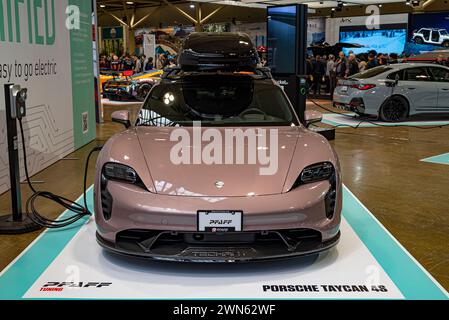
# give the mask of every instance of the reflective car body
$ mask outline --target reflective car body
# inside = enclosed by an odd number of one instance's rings
[[[99,243],[114,252],[165,260],[187,261],[228,262],[290,257],[318,252],[334,246],[339,238],[339,231],[342,195],[340,169],[336,154],[324,137],[310,131],[301,125],[272,127],[279,130],[279,168],[276,174],[271,176],[260,176],[258,165],[199,165],[183,166],[172,164],[170,157],[170,151],[176,143],[169,139],[171,132],[177,128],[166,126],[140,126],[136,125],[111,138],[104,147],[98,159],[95,183],[95,209]],[[223,234],[202,232],[198,231],[198,214],[199,210],[237,210],[243,212],[243,223],[241,232]],[[299,175],[306,168],[323,162],[332,164],[333,174],[331,179],[306,184],[294,187]],[[135,184],[105,179],[104,168],[107,163],[119,163],[134,169],[141,182]],[[333,207],[329,213],[329,196],[332,192],[334,197]],[[221,189],[215,185],[219,180],[225,185]],[[220,132],[227,128],[217,127]]]
[[[137,121],[131,125],[127,111],[115,112],[113,119],[127,126],[127,130],[112,137],[104,146],[97,160],[94,194],[98,244],[116,253],[168,261],[224,263],[287,258],[316,253],[332,248],[339,242],[342,202],[342,187],[339,161],[334,150],[324,137],[307,129],[300,122],[283,90],[275,82],[265,68],[252,71],[210,70],[209,64],[207,71],[187,71],[180,68],[164,74],[160,83],[153,87],[141,109]],[[317,113],[305,115],[309,122],[317,121]],[[255,161],[263,154],[270,155],[270,161]],[[207,36],[208,41],[219,41],[224,39]],[[256,155],[252,161],[250,154]]]
[[[160,79],[160,77],[164,72],[160,70],[152,70],[137,74],[130,77],[122,77],[118,79],[115,78],[107,81],[103,86],[103,90],[102,95],[110,100],[115,100],[119,101],[126,100],[134,100],[143,101],[150,90]]]
[[[445,114],[449,113],[449,68],[433,64],[411,63],[405,63],[379,67],[354,75],[348,79],[339,81],[333,96],[334,106],[363,115],[367,115],[377,117],[381,114],[382,108],[388,104],[390,100],[396,98],[401,99],[405,105],[405,118],[409,116],[420,114]]]

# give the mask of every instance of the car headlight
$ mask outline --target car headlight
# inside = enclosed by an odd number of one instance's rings
[[[106,179],[119,181],[126,182],[133,184],[136,184],[140,179],[137,174],[135,170],[128,166],[122,164],[116,163],[106,163],[103,168],[103,173]]]
[[[329,162],[324,162],[322,163],[318,163],[307,167],[303,169],[295,183],[293,188],[306,184],[320,181],[329,180],[333,175],[335,171],[334,166]]]

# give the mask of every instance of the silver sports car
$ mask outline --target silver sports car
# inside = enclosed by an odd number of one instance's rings
[[[425,64],[405,63],[377,67],[355,75],[347,79],[339,81],[333,96],[334,106],[363,115],[379,117],[382,121],[395,122],[404,121],[410,116],[421,114],[449,114],[449,68],[434,64]]]

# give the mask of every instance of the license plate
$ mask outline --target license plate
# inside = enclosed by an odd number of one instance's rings
[[[342,86],[340,90],[342,93],[347,93],[348,91],[348,86]]]
[[[237,232],[242,231],[243,211],[209,211],[205,210],[203,211],[198,211],[198,231],[207,232]]]

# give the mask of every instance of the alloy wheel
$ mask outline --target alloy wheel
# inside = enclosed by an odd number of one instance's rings
[[[382,108],[381,112],[381,116],[382,120],[389,122],[397,122],[405,120],[407,116],[407,112],[408,110],[405,102],[401,98],[397,97],[390,99]]]

